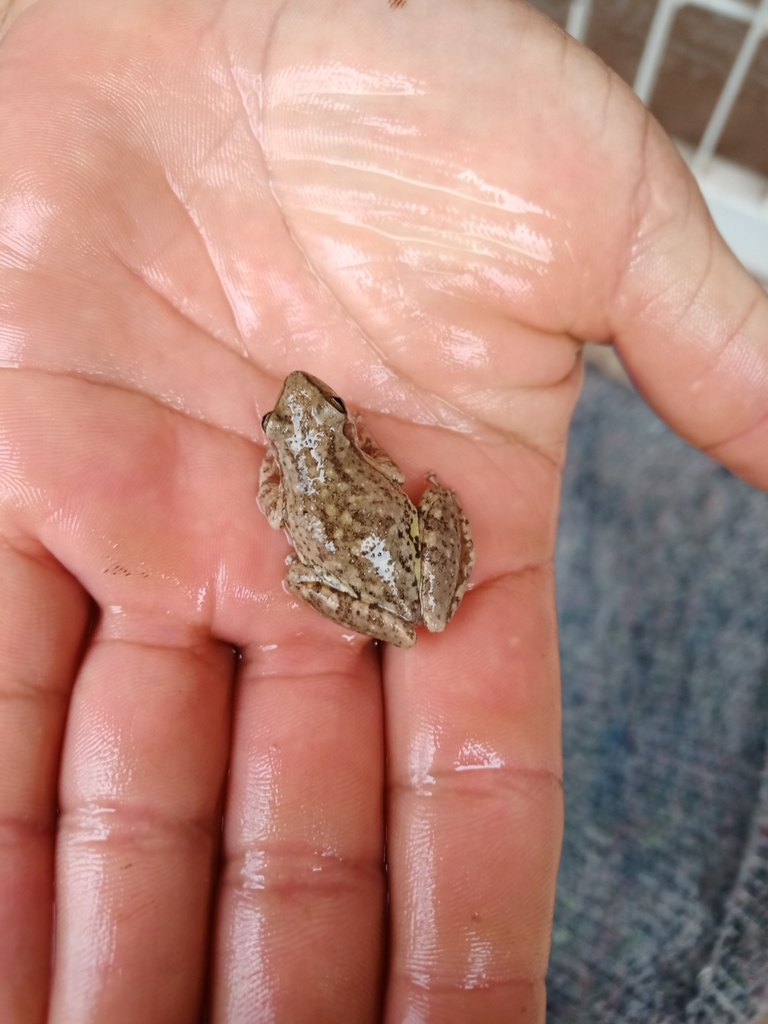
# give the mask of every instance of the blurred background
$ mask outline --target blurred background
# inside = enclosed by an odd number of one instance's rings
[[[561,640],[566,819],[549,977],[548,1024],[768,1024],[768,498],[680,440],[646,406],[613,363],[603,360],[601,373],[590,363],[571,431],[556,562]],[[635,88],[679,146],[694,171],[719,228],[740,259],[764,285],[768,280],[768,0],[709,0],[684,4],[660,0],[536,0],[535,5],[578,37]]]
[[[768,2],[764,0],[689,0],[536,0],[533,4],[584,42],[633,87],[670,135],[675,138],[694,170],[721,232],[744,264],[764,283],[768,283],[768,45]]]

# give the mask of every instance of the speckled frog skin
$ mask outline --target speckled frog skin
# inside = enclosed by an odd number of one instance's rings
[[[453,492],[438,486],[434,476],[417,509],[402,490],[403,474],[370,438],[360,417],[350,417],[342,400],[325,383],[299,370],[288,375],[275,408],[261,422],[270,444],[260,472],[259,503],[273,528],[286,528],[296,552],[287,572],[287,587],[327,617],[359,633],[406,648],[416,643],[415,625],[423,624],[432,632],[442,631],[457,609],[465,591],[474,562],[474,548],[468,524]]]

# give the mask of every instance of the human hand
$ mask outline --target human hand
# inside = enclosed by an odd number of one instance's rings
[[[567,426],[580,384],[580,339],[614,340],[642,392],[678,431],[759,485],[768,485],[768,300],[718,240],[696,189],[667,140],[617,78],[528,7],[502,0],[468,5],[460,0],[264,2],[43,0],[16,5],[0,48],[0,577],[0,751],[0,1020],[9,1024],[194,1021],[209,998],[212,1021],[540,1021],[562,816],[557,648],[552,557]],[[319,375],[365,415],[373,436],[405,471],[415,498],[429,469],[458,493],[476,539],[474,586],[444,635],[421,633],[415,650],[378,649],[300,606],[281,588],[287,546],[254,505],[263,440],[260,424],[287,372],[298,367]],[[55,964],[49,967],[55,891]]]

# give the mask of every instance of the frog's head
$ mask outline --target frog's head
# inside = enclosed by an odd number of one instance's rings
[[[327,384],[310,374],[300,371],[293,371],[286,379],[275,409],[265,415],[262,420],[262,427],[267,437],[274,441],[285,439],[286,435],[304,434],[308,428],[315,428],[327,432],[337,429],[342,430],[347,420],[347,411],[344,402]]]

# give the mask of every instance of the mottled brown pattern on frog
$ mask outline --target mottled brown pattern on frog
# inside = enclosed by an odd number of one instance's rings
[[[435,479],[417,511],[400,486],[403,476],[395,464],[376,445],[359,417],[353,421],[340,399],[322,381],[298,371],[288,376],[275,409],[262,421],[271,445],[260,475],[259,502],[273,527],[286,527],[298,557],[289,570],[288,583],[291,590],[327,616],[362,633],[407,647],[416,641],[410,623],[424,622],[431,631],[442,631],[460,601],[474,559],[470,531],[453,493],[439,487]]]

